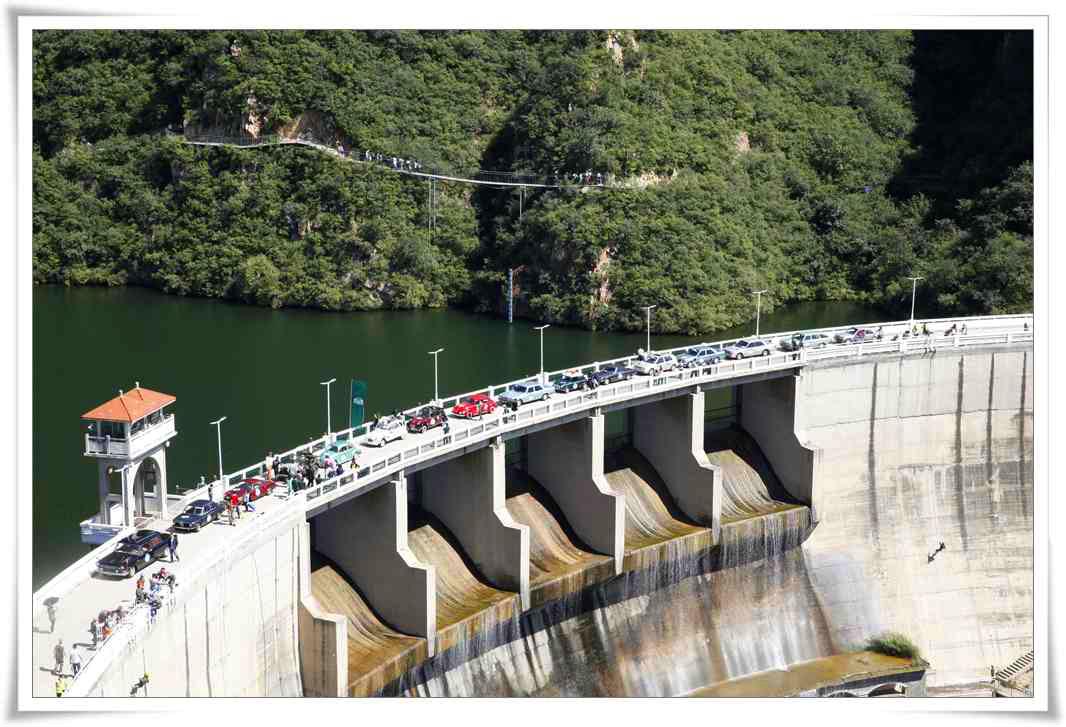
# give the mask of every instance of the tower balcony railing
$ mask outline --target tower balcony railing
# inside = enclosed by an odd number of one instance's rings
[[[176,434],[174,414],[164,414],[157,423],[146,426],[138,432],[127,438],[106,436],[102,437],[85,434],[85,456],[114,457],[132,457],[151,448],[168,439]]]

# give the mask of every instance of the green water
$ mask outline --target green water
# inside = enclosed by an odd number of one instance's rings
[[[433,367],[428,351],[444,346],[439,362],[440,392],[443,397],[537,372],[540,340],[530,321],[507,322],[453,311],[354,313],[264,309],[216,301],[170,297],[149,290],[40,287],[33,290],[33,577],[35,589],[89,549],[80,540],[78,523],[97,510],[95,462],[84,457],[82,413],[140,382],[142,386],[173,394],[178,434],[167,453],[170,489],[189,487],[217,468],[215,429],[208,423],[222,416],[223,462],[227,472],[262,459],[267,450],[285,450],[326,431],[325,394],[320,382],[336,377],[332,392],[332,428],[347,427],[347,390],[351,377],[369,381],[367,414],[410,406],[433,397]],[[544,363],[547,370],[622,356],[645,344],[644,334],[606,334],[553,326],[545,332]],[[818,303],[793,306],[763,317],[761,329],[764,333],[865,321],[890,320],[882,311],[851,303]],[[698,340],[679,336],[653,336],[653,348],[674,347]],[[752,325],[702,338],[712,340],[751,334]]]

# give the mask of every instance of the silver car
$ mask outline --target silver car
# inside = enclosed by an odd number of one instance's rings
[[[748,358],[758,356],[769,356],[771,353],[771,347],[766,341],[757,339],[742,339],[724,348],[726,357],[734,360]]]
[[[633,362],[632,367],[638,374],[647,375],[656,375],[665,371],[670,371],[677,367],[678,361],[671,353],[654,353],[650,352],[645,354]]]
[[[514,408],[526,403],[545,400],[553,393],[553,388],[535,381],[531,381],[512,385],[496,398],[499,404]]]

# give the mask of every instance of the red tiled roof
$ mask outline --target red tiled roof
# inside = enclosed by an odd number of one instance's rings
[[[139,386],[134,389],[98,406],[82,415],[82,419],[133,422],[142,418],[176,401],[175,396],[151,390]]]

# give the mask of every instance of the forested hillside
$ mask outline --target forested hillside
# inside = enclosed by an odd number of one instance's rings
[[[753,315],[749,289],[770,288],[769,306],[810,299],[858,299],[904,310],[912,274],[924,275],[941,313],[1019,311],[1032,307],[1032,40],[1029,32],[746,32],[39,31],[34,34],[34,278],[37,283],[144,285],[179,294],[238,299],[261,305],[353,310],[454,305],[484,311],[501,310],[507,269],[518,269],[519,312],[538,319],[601,328],[638,328],[642,305],[659,304],[654,325],[661,331],[702,332],[738,323]],[[490,169],[550,174],[592,171],[610,176],[613,187],[530,192],[442,183],[431,232],[427,183],[297,146],[243,150],[189,146],[167,130],[304,135],[359,151],[368,149],[457,170]]]

